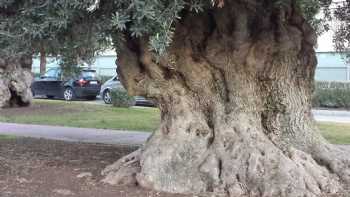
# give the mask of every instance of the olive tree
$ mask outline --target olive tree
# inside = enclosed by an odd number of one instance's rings
[[[311,96],[314,85],[314,76],[317,62],[314,48],[317,38],[314,24],[320,24],[313,18],[319,9],[329,2],[309,1],[290,1],[228,0],[219,2],[201,1],[129,1],[122,3],[113,20],[120,31],[116,35],[119,63],[118,72],[129,93],[133,95],[142,95],[157,100],[161,113],[161,124],[147,141],[144,147],[107,168],[104,172],[107,176],[104,182],[117,183],[137,183],[144,187],[164,191],[178,193],[204,193],[209,192],[230,196],[317,196],[346,193],[350,182],[349,154],[328,143],[320,134],[311,113]]]
[[[329,14],[330,0],[173,0],[122,0],[116,1],[96,0],[93,2],[87,1],[84,9],[72,8],[67,9],[81,21],[92,21],[90,25],[103,24],[94,35],[102,35],[112,40],[112,46],[118,53],[118,73],[129,94],[143,96],[157,100],[161,113],[161,123],[142,148],[107,167],[103,172],[105,176],[104,182],[115,184],[135,184],[155,190],[177,193],[209,193],[226,196],[286,196],[284,197],[346,195],[350,185],[350,159],[347,152],[327,142],[320,134],[311,113],[311,95],[313,91],[315,69],[317,64],[315,49],[317,35],[324,27],[323,21],[314,17],[322,9]],[[68,2],[85,2],[76,0]],[[77,22],[76,27],[81,27]]]

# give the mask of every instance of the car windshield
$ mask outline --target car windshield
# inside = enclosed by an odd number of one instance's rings
[[[81,75],[83,76],[81,77],[87,80],[97,79],[96,78],[96,71],[94,70],[84,70],[85,71],[82,71]]]
[[[61,74],[60,69],[54,68],[50,69],[42,76],[45,78],[59,78]]]

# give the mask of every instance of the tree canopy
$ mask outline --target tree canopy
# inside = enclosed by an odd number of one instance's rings
[[[36,54],[40,50],[40,45],[44,45],[48,53],[58,57],[69,65],[76,63],[77,58],[90,62],[97,53],[107,48],[114,48],[118,50],[119,45],[126,36],[137,37],[147,36],[150,49],[158,54],[164,54],[172,40],[174,29],[174,23],[183,16],[184,10],[199,12],[211,9],[215,6],[224,6],[225,1],[203,0],[176,0],[172,1],[158,0],[124,0],[120,1],[92,0],[42,0],[38,1],[32,0],[0,0],[0,35],[1,55]],[[349,51],[349,35],[350,29],[349,24],[349,1],[336,2],[337,7],[330,8],[331,0],[296,0],[295,2],[303,11],[305,16],[320,34],[328,29],[328,21],[336,19],[339,23],[334,39],[336,48],[342,51]],[[273,0],[275,6],[283,6],[291,0]],[[323,18],[314,17],[321,11],[325,13]],[[267,2],[261,0],[262,4]]]
[[[88,15],[87,9],[89,5],[89,1],[34,1],[0,1],[1,12],[0,17],[0,33],[1,55],[6,56],[13,56],[25,54],[35,55],[40,51],[41,46],[44,46],[47,53],[58,57],[69,65],[75,65],[78,58],[88,61],[99,51],[104,49],[104,47],[108,46],[109,38],[102,29],[106,22],[101,19],[94,19],[92,15]]]
[[[138,184],[147,188],[176,193],[191,193],[212,192],[226,196],[282,196],[286,197],[317,196],[342,193],[346,194],[350,184],[350,161],[347,152],[329,144],[318,131],[311,112],[311,98],[317,61],[315,53],[316,35],[328,29],[327,23],[332,20],[340,24],[334,40],[338,50],[349,51],[349,0],[336,3],[336,9],[330,0],[120,0],[41,0],[0,0],[1,34],[1,54],[10,56],[23,54],[32,55],[38,52],[37,43],[46,43],[69,68],[78,59],[90,59],[106,47],[116,49],[118,56],[118,70],[119,78],[130,95],[144,96],[156,100],[161,112],[161,123],[147,141],[145,146],[105,170],[105,182]],[[9,98],[18,96],[14,85],[18,84],[18,75],[5,78],[3,88]],[[20,61],[5,61],[9,74],[13,73],[9,68],[22,66]],[[325,14],[322,18],[316,15],[321,11]]]

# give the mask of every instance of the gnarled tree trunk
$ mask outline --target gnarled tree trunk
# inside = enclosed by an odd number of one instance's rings
[[[22,106],[26,106],[30,104],[32,99],[32,95],[30,87],[33,79],[33,76],[31,72],[32,60],[30,56],[24,56],[20,57],[12,57],[0,58],[0,108],[7,107]]]
[[[130,94],[147,96],[158,101],[161,112],[161,125],[148,140],[143,148],[106,169],[106,182],[121,183],[126,180],[130,183],[137,183],[144,187],[163,191],[181,193],[200,193],[212,192],[229,196],[283,196],[287,197],[308,196],[318,196],[344,193],[350,182],[350,164],[348,155],[327,142],[319,133],[312,116],[310,103],[313,86],[314,71],[317,63],[314,48],[316,37],[313,30],[304,19],[293,2],[283,8],[274,6],[272,1],[225,1],[224,7],[198,14],[183,11],[183,18],[177,23],[173,42],[166,57],[157,60],[148,48],[147,42],[142,39],[126,38],[125,50],[119,55],[119,74]],[[130,181],[133,176],[135,181]]]

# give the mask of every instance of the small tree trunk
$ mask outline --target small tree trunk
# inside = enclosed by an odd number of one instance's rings
[[[46,52],[44,47],[41,47],[40,52],[40,75],[44,75],[46,71],[46,66],[47,62],[46,57]]]
[[[31,71],[32,61],[31,56],[23,56],[21,57],[12,57],[0,58],[0,108],[7,107],[23,106],[27,106],[31,103],[32,99],[32,93],[30,88],[33,78]]]
[[[320,134],[313,120],[310,105],[316,61],[314,47],[316,36],[293,3],[283,8],[275,6],[273,2],[248,1],[244,3],[237,1],[225,1],[225,6],[221,9],[217,8],[202,14],[183,13],[182,20],[177,24],[174,39],[167,55],[158,61],[148,49],[147,42],[142,39],[127,38],[124,52],[119,55],[118,74],[131,95],[142,95],[157,100],[161,111],[161,125],[148,140],[142,149],[108,168],[105,181],[110,183],[137,182],[141,186],[162,191],[181,193],[204,193],[211,192],[231,197],[245,196],[288,197],[334,195],[346,194],[350,181],[349,155],[329,144]],[[124,173],[132,168],[131,173]],[[132,176],[135,181],[129,181]]]

